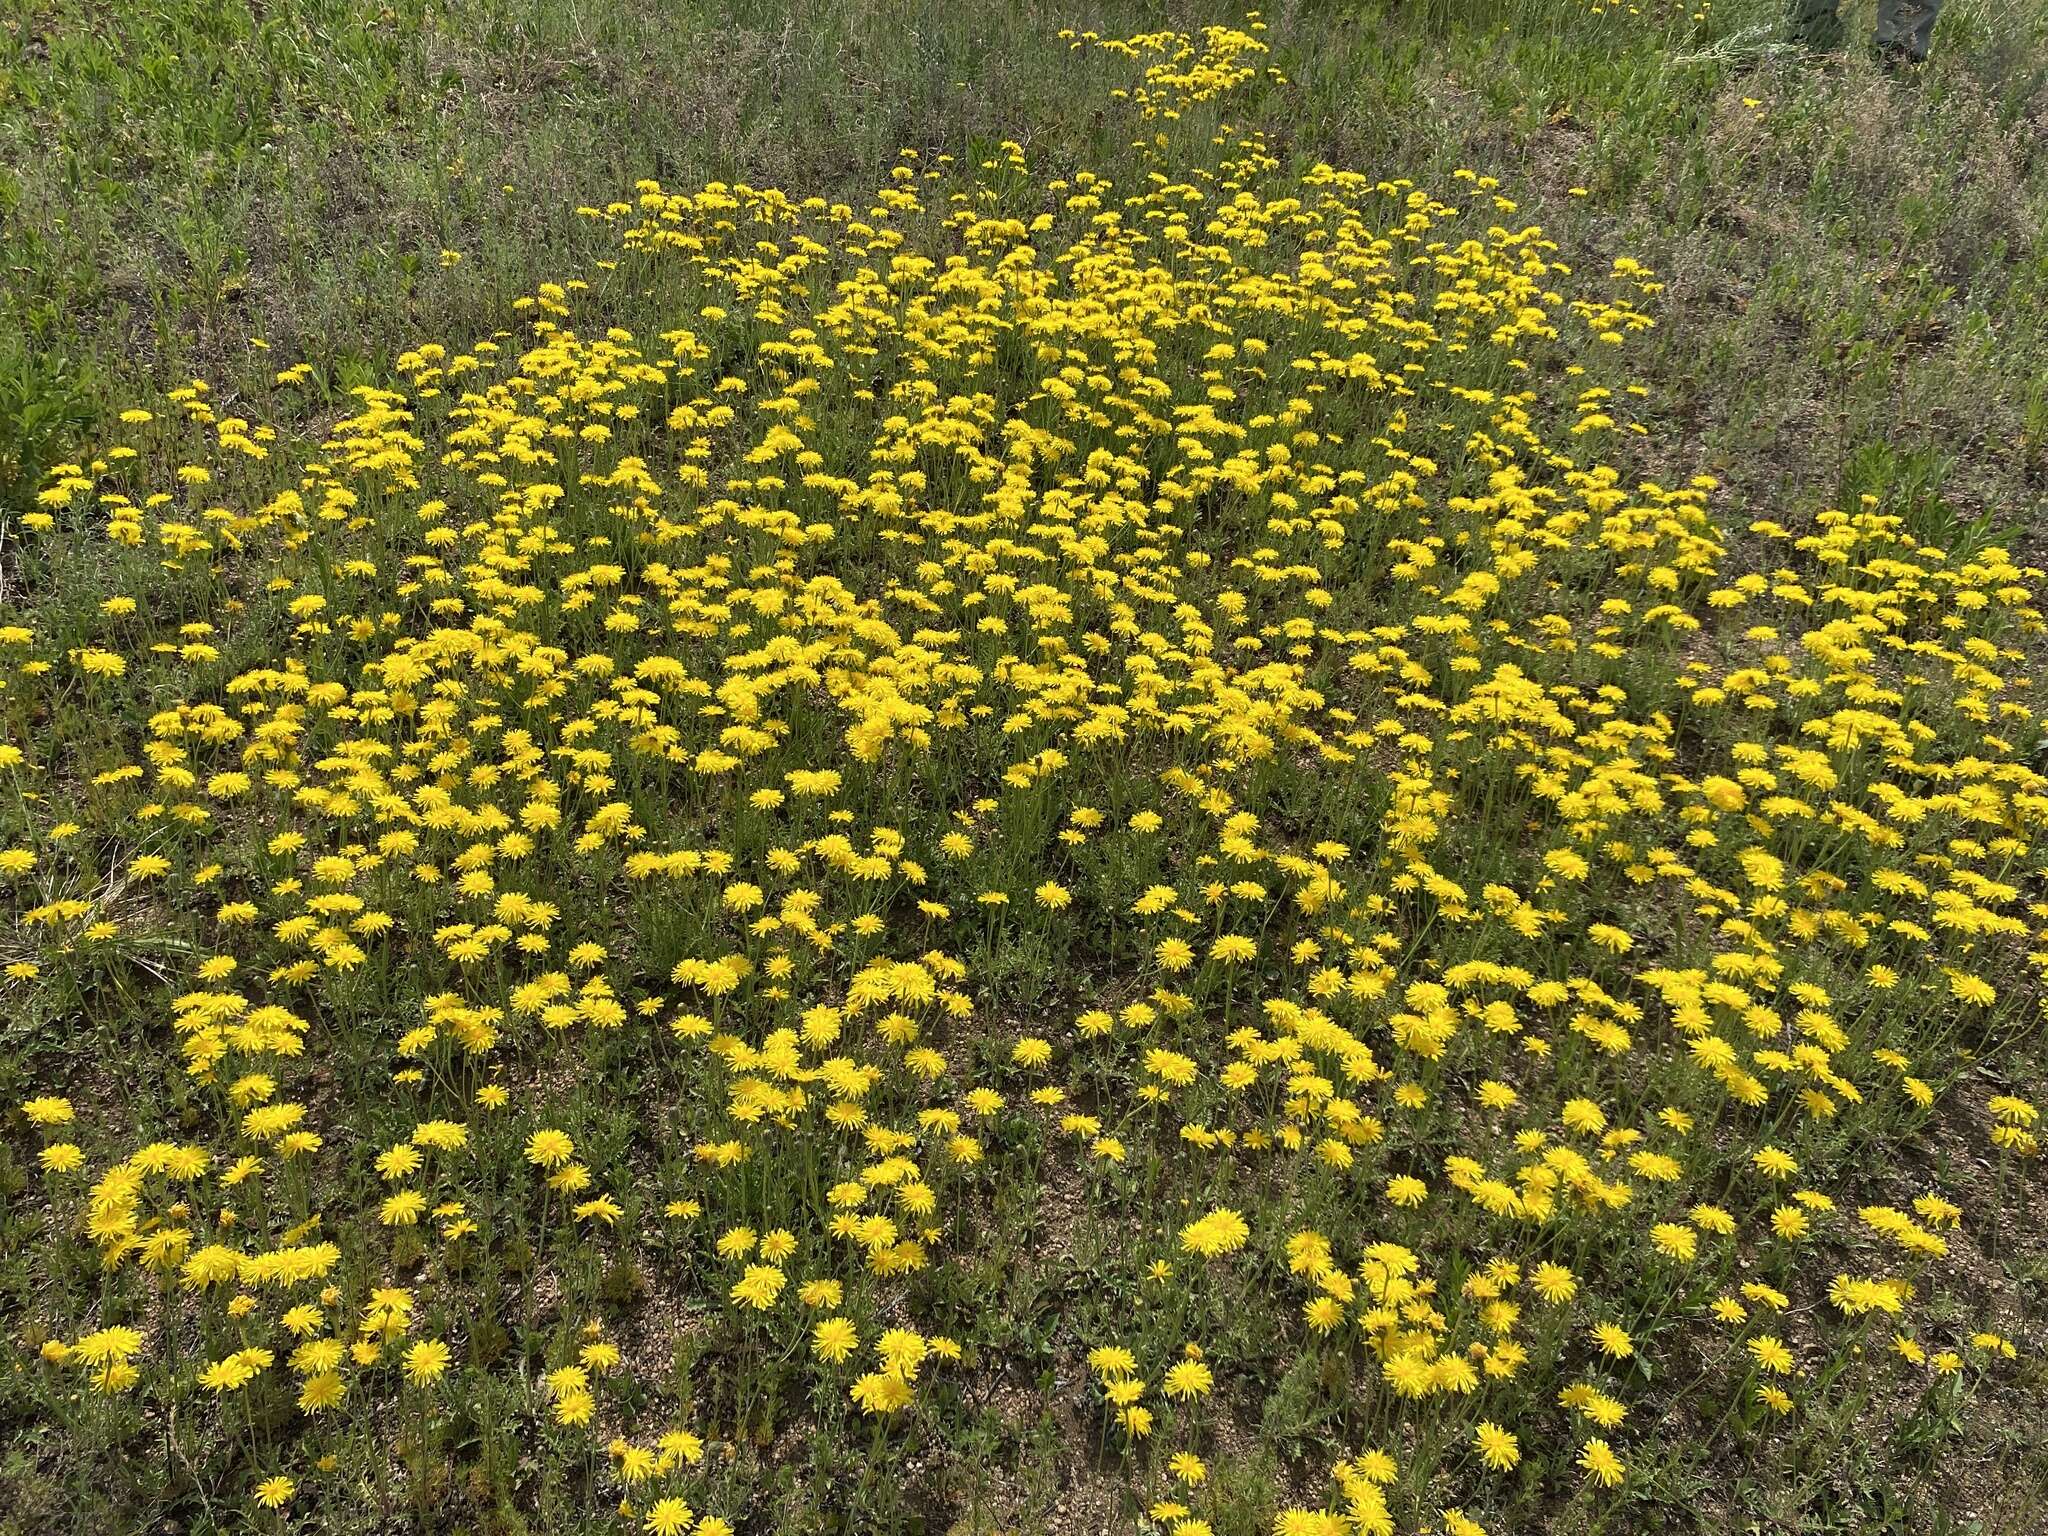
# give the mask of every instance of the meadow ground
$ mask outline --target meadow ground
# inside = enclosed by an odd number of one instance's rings
[[[1177,5],[636,3],[632,0],[10,4],[0,14],[0,960],[0,1530],[1230,1532],[2041,1531],[2048,1494],[2048,1221],[2035,1110],[2048,1083],[2048,755],[2038,717],[2048,412],[2048,8],[1951,0],[1922,72],[1791,49],[1765,1],[1425,0],[1219,14]]]

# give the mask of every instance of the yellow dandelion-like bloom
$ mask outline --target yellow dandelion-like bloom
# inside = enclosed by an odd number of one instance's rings
[[[1597,1437],[1586,1440],[1576,1463],[1604,1488],[1618,1487],[1625,1478],[1625,1466],[1605,1440]]]
[[[1518,1440],[1513,1434],[1490,1421],[1482,1421],[1474,1430],[1474,1446],[1486,1467],[1498,1471],[1511,1470],[1519,1463],[1521,1456]]]
[[[1212,1259],[1242,1248],[1249,1236],[1249,1228],[1240,1213],[1228,1208],[1219,1207],[1181,1229],[1179,1236],[1182,1251]]]

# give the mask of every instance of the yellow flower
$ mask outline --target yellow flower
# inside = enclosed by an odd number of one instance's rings
[[[1627,1331],[1613,1323],[1604,1321],[1594,1325],[1590,1335],[1604,1354],[1616,1359],[1629,1358],[1634,1352],[1633,1342]]]
[[[876,1348],[885,1370],[906,1380],[914,1380],[919,1366],[927,1354],[927,1341],[914,1331],[903,1329],[890,1329],[883,1333],[877,1343]]]
[[[318,1413],[339,1404],[346,1393],[346,1385],[338,1374],[330,1371],[309,1376],[302,1382],[298,1398],[298,1405],[303,1412]]]
[[[1160,1389],[1169,1397],[1191,1400],[1208,1395],[1213,1385],[1213,1376],[1207,1364],[1197,1360],[1184,1360],[1169,1368]]]
[[[854,1353],[859,1343],[857,1331],[852,1323],[843,1317],[831,1317],[820,1322],[813,1329],[813,1353],[818,1359],[834,1365],[842,1363]]]
[[[1578,1460],[1578,1465],[1587,1472],[1604,1488],[1618,1487],[1625,1477],[1625,1467],[1604,1439],[1596,1437],[1586,1440]]]
[[[1697,1236],[1690,1228],[1676,1223],[1658,1223],[1651,1230],[1651,1239],[1653,1244],[1661,1253],[1684,1262],[1689,1262],[1695,1257],[1697,1249]]]
[[[1482,1421],[1474,1430],[1474,1447],[1479,1453],[1484,1464],[1492,1470],[1505,1471],[1513,1469],[1520,1460],[1519,1443],[1514,1435],[1491,1421]]]
[[[526,1144],[525,1154],[529,1162],[538,1167],[550,1170],[557,1169],[567,1164],[574,1154],[574,1142],[565,1134],[555,1129],[544,1129],[535,1133]]]
[[[1181,1229],[1179,1236],[1183,1251],[1206,1258],[1214,1258],[1241,1248],[1249,1237],[1249,1228],[1240,1214],[1232,1209],[1219,1207]]]
[[[1767,1144],[1754,1153],[1751,1160],[1758,1169],[1773,1179],[1783,1179],[1798,1171],[1798,1164],[1790,1155],[1775,1147]]]
[[[1790,1352],[1777,1337],[1769,1335],[1759,1335],[1747,1341],[1747,1348],[1759,1368],[1777,1374],[1787,1374],[1793,1369],[1794,1360]]]
[[[1771,1212],[1771,1226],[1777,1235],[1789,1241],[1798,1241],[1808,1235],[1809,1219],[1805,1212],[1797,1206],[1781,1205]]]
[[[1389,1201],[1399,1207],[1412,1208],[1419,1206],[1428,1198],[1428,1187],[1422,1180],[1411,1175],[1397,1175],[1386,1181],[1384,1191]]]
[[[1052,1048],[1049,1042],[1037,1037],[1025,1037],[1014,1046],[1011,1053],[1011,1063],[1024,1068],[1035,1068],[1045,1066],[1052,1058]]]
[[[737,1304],[742,1304],[758,1311],[765,1311],[773,1306],[787,1284],[787,1276],[781,1269],[767,1265],[749,1265],[741,1278],[730,1290],[731,1299]]]
[[[68,1347],[68,1354],[87,1366],[99,1368],[131,1360],[142,1348],[144,1336],[129,1326],[112,1326],[86,1335]]]
[[[1991,985],[1980,978],[1966,972],[1950,972],[1949,977],[1949,991],[1958,1002],[1980,1006],[1989,1006],[1996,1001],[1997,993]]]
[[[32,1124],[45,1127],[70,1123],[74,1118],[73,1106],[68,1098],[52,1096],[38,1096],[24,1101],[21,1107],[25,1115]]]
[[[912,1388],[902,1377],[890,1372],[864,1374],[849,1388],[849,1396],[866,1415],[888,1415],[896,1413],[909,1404],[913,1397]]]
[[[424,1340],[412,1344],[406,1351],[403,1358],[404,1371],[408,1381],[419,1386],[431,1384],[445,1372],[450,1360],[450,1351],[444,1342],[437,1340]]]

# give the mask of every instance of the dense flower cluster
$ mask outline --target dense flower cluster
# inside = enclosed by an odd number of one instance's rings
[[[48,484],[40,537],[109,542],[112,587],[81,634],[8,626],[10,1007],[35,999],[162,1061],[151,1081],[47,1083],[13,1117],[44,1170],[49,1311],[34,1323],[51,1394],[183,1405],[271,1511],[352,1494],[328,1473],[345,1425],[384,1435],[422,1486],[455,1418],[486,1414],[552,1466],[600,1449],[622,1529],[718,1536],[745,1522],[752,1404],[692,1381],[781,1364],[803,1431],[947,1445],[963,1383],[1007,1369],[988,1244],[1009,1211],[1107,1299],[1061,1344],[1149,1519],[1191,1536],[1259,1380],[1292,1382],[1350,1444],[1323,1506],[1277,1510],[1282,1533],[1478,1532],[1509,1475],[1610,1498],[1653,1433],[1631,1405],[1681,1363],[1743,1419],[1795,1414],[1850,1372],[1967,1375],[2013,1352],[1988,1319],[1930,1308],[1964,1210],[1903,1167],[1894,1204],[1837,1203],[2040,987],[2048,781],[2030,767],[2034,571],[1996,547],[1944,553],[1872,505],[1730,529],[1706,477],[1661,485],[1629,474],[1652,420],[1624,361],[1660,290],[1636,263],[1583,274],[1483,176],[1437,191],[1321,164],[1293,175],[1226,104],[1268,67],[1257,25],[1067,43],[1132,71],[1120,103],[1153,168],[1139,184],[1043,172],[1014,144],[972,165],[906,153],[866,207],[723,183],[583,210],[616,234],[616,260],[518,301],[516,332],[411,350],[339,418],[289,406],[312,366],[281,372],[278,420],[257,424],[197,380]],[[2015,1160],[2038,1153],[2035,1106],[1973,1087],[1988,1146]]]

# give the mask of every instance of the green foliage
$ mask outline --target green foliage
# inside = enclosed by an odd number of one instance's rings
[[[88,383],[62,355],[40,352],[18,334],[0,333],[0,515],[18,516],[29,509],[48,469],[72,446],[96,418],[95,396]]]
[[[901,147],[978,165],[1014,139],[1044,175],[1092,164],[1134,189],[1149,169],[1121,118],[1098,111],[1108,67],[1047,44],[1062,24],[1116,34],[1222,18],[1177,4],[701,0],[444,0],[98,3],[12,0],[0,36],[0,599],[59,655],[100,639],[109,592],[150,593],[147,639],[215,619],[226,673],[290,650],[295,629],[250,590],[97,543],[63,543],[22,564],[13,533],[49,466],[81,454],[120,410],[202,374],[219,404],[315,444],[419,337],[468,338],[513,326],[513,298],[578,272],[626,303],[613,228],[584,216],[652,175],[673,189],[716,178],[863,201]],[[1712,469],[1727,527],[1867,502],[1961,559],[1995,541],[2038,563],[2048,459],[2048,166],[2034,144],[2048,71],[2048,15],[1951,0],[1925,74],[1893,83],[1856,56],[1816,62],[1781,44],[1777,0],[1607,6],[1540,0],[1291,1],[1267,13],[1284,87],[1260,82],[1241,101],[1293,170],[1324,160],[1440,188],[1464,167],[1497,176],[1501,225],[1538,223],[1588,278],[1626,251],[1660,275],[1656,330],[1631,345],[1651,470],[1673,485]],[[570,1249],[515,1186],[477,1203],[500,1241],[441,1254],[407,1228],[380,1255],[402,1277],[439,1262],[464,1296],[518,1299],[505,1310],[423,1319],[426,1333],[464,1332],[459,1413],[335,1443],[352,1519],[438,1530],[620,1531],[601,1454],[524,1450],[545,1412],[535,1378],[574,1354],[580,1315],[662,1320],[635,1360],[635,1389],[722,1431],[747,1474],[706,1473],[713,1498],[796,1530],[912,1529],[943,1508],[963,1532],[1133,1523],[1118,1446],[1074,1357],[1076,1340],[1142,1335],[1156,1359],[1199,1335],[1229,1379],[1228,1425],[1207,1501],[1218,1531],[1261,1532],[1381,1419],[1374,1391],[1313,1350],[1263,1372],[1263,1297],[1289,1284],[1273,1262],[1149,1315],[1120,1229],[1073,1215],[1179,1197],[1178,1166],[1152,1150],[1037,1199],[1062,1153],[1041,1119],[1014,1104],[983,1128],[1000,1180],[946,1212],[954,1242],[977,1233],[979,1268],[942,1271],[915,1298],[974,1348],[975,1399],[936,1398],[954,1456],[912,1494],[858,1417],[731,1322],[675,1306],[725,1273],[681,1242],[655,1262]],[[1710,1347],[1663,1318],[1682,1299],[1643,1281],[1639,1335],[1682,1364],[1676,1375],[1630,1380],[1673,1428],[1632,1463],[1627,1522],[1683,1529],[1974,1530],[1963,1510],[2013,1510],[2048,1473],[2027,1426],[2045,1391],[2037,1356],[1987,1399],[1935,1385],[1917,1402],[1878,1404],[1844,1391],[1779,1439],[1758,1412],[1694,1424],[1684,1387]],[[92,1254],[53,1259],[34,1155],[15,1118],[0,1145],[0,1304],[22,1367],[0,1371],[0,1531],[156,1522],[200,1531],[268,1526],[208,1499],[255,1478],[291,1416],[289,1393],[251,1401],[247,1436],[42,1392],[46,1317],[122,1322]],[[132,1021],[183,987],[204,939],[191,913],[150,911],[151,931],[52,958],[36,1000],[0,1018],[0,1107],[50,1085],[116,1106],[138,1135],[191,1136],[208,1102]],[[975,1074],[1004,1072],[1016,1030],[1089,1004],[1144,952],[1118,898],[1175,869],[1175,855],[1113,847],[1076,857],[1069,883],[1097,930],[991,913],[960,949],[998,1026],[948,1047]],[[615,1048],[545,1060],[547,1089],[589,1071],[549,1112],[623,1196],[631,1231],[697,1172],[667,1135],[717,1097]],[[1811,1133],[1815,1163],[1887,1188],[1932,1174],[2006,1217],[1971,1284],[2039,1291],[2048,1263],[2024,1173],[1985,1164],[1979,1127],[1888,1109],[1855,1134]],[[383,1023],[419,1015],[411,966],[383,954],[327,994],[315,1105],[373,1146],[405,1139],[414,1117],[390,1101]],[[5,740],[64,742],[31,794],[87,780],[127,750],[89,684],[50,686],[61,733],[10,684]],[[1378,823],[1389,785],[1286,775],[1264,786],[1277,828]],[[2038,1031],[1967,1040],[1947,1018],[1892,1022],[1966,1065],[1964,1085],[2042,1081]],[[1681,648],[1652,643],[1585,678],[1669,711],[1688,755],[1706,738],[1668,679]],[[1360,1197],[1337,1178],[1236,1191],[1255,1227],[1351,1220]],[[937,805],[993,764],[945,760],[858,788],[864,819]],[[715,908],[647,900],[625,926],[658,971],[720,919]],[[1501,1506],[1560,1531],[1619,1528],[1591,1499],[1548,1503],[1533,1477],[1500,1485]],[[356,1211],[381,1185],[360,1157],[322,1186],[279,1178],[279,1204]],[[1474,888],[1526,868],[1515,838],[1452,840],[1451,868]],[[1491,818],[1517,795],[1513,766],[1475,751],[1455,762],[1460,793]],[[1639,897],[1616,917],[1659,944],[1700,944],[1682,912]],[[763,1226],[788,1219],[789,1201],[736,1175],[718,1193]],[[1126,1063],[1076,1067],[1077,1102],[1114,1102],[1133,1086]],[[1557,562],[1561,607],[1606,597],[1601,564]],[[1352,572],[1350,618],[1373,622],[1385,559]],[[1403,1229],[1456,1245],[1478,1229],[1469,1216],[1434,1211]],[[997,842],[1034,849],[1057,832],[1033,802]],[[112,871],[117,817],[91,826],[87,863]],[[256,842],[231,856],[251,880],[289,873]],[[187,453],[167,429],[144,449],[160,478]],[[1724,1428],[1744,1458],[1737,1478],[1699,1448]],[[737,817],[719,831],[752,855],[773,837]],[[641,808],[682,804],[679,784],[635,783]],[[347,595],[351,578],[326,559],[305,590]],[[147,905],[111,882],[89,893],[126,918]],[[996,871],[1023,899],[1042,873],[1023,858]],[[352,1292],[394,1277],[365,1264],[338,1278]],[[604,876],[558,894],[573,921]],[[751,337],[735,327],[719,365],[741,368]],[[406,923],[429,921],[431,902],[390,895]],[[281,391],[276,370],[305,359],[306,385]],[[1426,1108],[1403,1151],[1443,1129]],[[516,1137],[488,1151],[520,1168]],[[662,1105],[642,1127],[621,1106]]]

